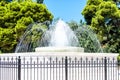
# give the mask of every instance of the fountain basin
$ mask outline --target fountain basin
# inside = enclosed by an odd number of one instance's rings
[[[37,47],[36,49],[35,47],[35,52],[84,52],[84,48],[80,47]]]

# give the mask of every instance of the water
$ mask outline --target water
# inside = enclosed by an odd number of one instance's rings
[[[53,28],[52,28],[47,32],[46,32],[44,37],[42,37],[46,39],[45,35],[46,37],[46,35],[50,35],[50,39],[48,45],[48,46],[57,47],[73,46],[78,46],[78,39],[74,33],[68,25],[69,24],[67,24],[61,20],[59,20],[54,26],[53,24]],[[51,33],[48,33],[49,32]]]
[[[19,52],[34,52],[36,47],[74,47],[72,46],[77,47],[83,47],[85,50],[85,52],[102,52],[102,49],[100,44],[96,36],[92,31],[87,28],[83,26],[79,26],[78,29],[77,29],[74,31],[71,30],[70,26],[63,21],[62,20],[58,20],[57,22],[49,26],[45,26],[47,25],[43,23],[35,23],[27,27],[29,28],[25,31],[25,32],[23,36],[21,38],[19,43],[16,48],[16,53]]]
[[[83,26],[79,26],[78,29],[77,28],[75,32],[78,39],[79,43],[81,46],[82,47],[84,47],[84,51],[87,52],[103,52],[103,50],[99,41],[97,38],[97,35],[89,28],[90,27],[85,25]]]
[[[39,46],[39,42],[41,38],[41,37],[45,31],[47,31],[48,28],[45,23],[33,23],[35,24],[30,24],[25,32],[22,36],[19,42],[16,47],[15,53],[20,52],[33,52],[35,48]]]

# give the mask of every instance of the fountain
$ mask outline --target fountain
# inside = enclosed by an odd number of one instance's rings
[[[94,44],[97,50],[98,49],[97,51],[96,49],[96,52],[102,52],[102,50],[99,42],[96,37],[96,36],[93,35],[95,34],[90,32],[92,31],[87,30],[83,27],[79,27],[76,31],[72,31],[69,25],[64,22],[65,21],[59,20],[57,22],[49,26],[49,27],[44,24],[46,23],[35,23],[29,26],[28,27],[28,28],[25,33],[22,37],[18,45],[17,45],[15,53],[22,52],[35,52],[33,51],[40,52],[83,52],[88,50],[90,49],[83,48],[81,47],[86,47],[90,46],[88,44],[92,42],[93,42],[93,46]],[[88,42],[84,42],[88,39],[83,38],[85,39],[81,38],[87,36],[92,40]],[[83,44],[81,43],[82,41],[85,45],[85,46],[83,46]],[[78,36],[80,37],[78,40]],[[86,46],[86,43],[88,45]],[[92,47],[91,49],[93,50]],[[95,49],[94,51],[95,53]]]
[[[78,40],[75,34],[74,33],[66,23],[61,20],[60,20],[54,25],[56,26],[53,26],[50,30],[46,32],[42,39],[43,39],[42,43],[47,43],[43,41],[47,41],[45,39],[49,40],[49,43],[47,40],[48,44],[48,47],[39,47],[35,48],[35,51],[38,52],[59,52],[57,51],[63,52],[67,52],[65,51],[70,52],[68,51],[73,52],[77,52],[75,51],[80,52],[84,52],[84,49],[80,47],[77,47],[79,43],[78,44]],[[47,39],[48,36],[46,35],[50,35],[50,38],[49,36],[50,39]]]
[[[118,55],[108,54],[103,55],[99,54],[77,54],[81,52],[84,53],[85,48],[79,47],[83,45],[84,44],[79,44],[83,42],[83,43],[87,44],[84,46],[88,45],[89,42],[93,42],[96,48],[100,48],[100,49],[97,50],[101,50],[101,47],[100,46],[98,41],[93,33],[85,28],[81,27],[78,28],[75,32],[71,30],[69,26],[64,22],[61,20],[54,24],[56,25],[52,25],[51,24],[50,29],[46,30],[47,26],[43,23],[36,23],[29,26],[25,33],[22,37],[19,44],[18,44],[15,52],[30,52],[28,53],[30,54],[14,54],[14,55],[19,56],[19,61],[21,64],[21,71],[20,69],[21,80],[37,80],[41,79],[47,80],[60,79],[64,78],[65,80],[65,73],[67,67],[63,67],[68,63],[69,66],[68,70],[69,72],[68,73],[69,75],[73,75],[73,78],[71,78],[76,80],[79,75],[81,75],[85,74],[84,72],[86,72],[86,76],[87,75],[91,76],[90,72],[94,72],[94,73],[94,74],[101,75],[101,70],[96,70],[98,67],[95,69],[94,68],[85,66],[85,61],[83,60],[86,60],[86,64],[94,66],[92,65],[96,62],[94,61],[93,57],[96,58],[97,58],[97,63],[99,63],[98,57],[103,61],[103,57],[107,56],[111,57],[115,57]],[[3,70],[1,67],[1,69],[3,73],[2,74],[6,76],[6,71],[9,71],[9,77],[5,77],[6,79],[4,80],[7,80],[11,75],[11,73],[16,74],[17,70],[17,69],[10,69],[15,71],[14,72],[10,72],[10,70],[8,67],[7,69],[3,67]],[[41,54],[36,54],[30,53],[32,51],[36,51],[33,53],[39,53]],[[91,64],[88,64],[88,60],[92,60]],[[14,62],[14,61],[9,61],[9,59],[6,57],[8,61],[9,62],[15,63]],[[85,40],[89,39],[89,38],[92,40],[85,42]],[[80,76],[84,79],[88,79],[82,76]],[[87,73],[88,67],[89,69],[89,73]],[[7,57],[8,56],[10,57],[10,53],[9,55],[7,53]],[[12,58],[11,60],[13,60],[13,54],[12,53]],[[104,69],[104,66],[102,66],[101,69]],[[77,65],[75,65],[77,61],[78,63]],[[79,66],[79,62],[81,67],[77,67]],[[86,35],[88,37],[85,39]],[[5,57],[3,60],[5,61]],[[83,62],[83,66],[81,65]],[[15,68],[15,66],[11,66],[13,67]],[[69,78],[72,76],[67,77]],[[96,64],[97,66],[99,65],[97,64]],[[96,74],[95,71],[96,71],[97,71]],[[91,80],[92,78],[92,77],[90,78]],[[17,61],[16,59],[14,60]],[[43,51],[43,55],[42,53]]]

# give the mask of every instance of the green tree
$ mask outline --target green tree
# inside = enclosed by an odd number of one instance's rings
[[[71,29],[75,31],[78,27],[79,26],[77,22],[72,20],[72,21],[66,23],[71,27]]]
[[[21,35],[23,35],[23,34],[25,31],[28,25],[34,22],[43,22],[47,20],[50,21],[52,21],[53,17],[51,13],[48,10],[44,4],[40,4],[26,1],[24,2],[19,3],[17,2],[12,2],[7,4],[3,4],[3,2],[0,2],[0,50],[3,52],[14,52],[15,47],[19,40]]]
[[[98,37],[100,40],[103,47],[106,53],[107,52],[112,52],[116,53],[120,52],[120,39],[119,34],[120,36],[120,11],[114,1],[113,3],[113,0],[97,0],[100,3],[98,4],[97,5],[96,0],[92,0],[88,0],[88,2],[82,13],[84,16],[87,23],[87,24],[91,25],[91,28],[97,33]],[[90,7],[88,6],[93,6],[95,7],[95,11]],[[89,16],[91,15],[91,17],[87,17]],[[95,4],[92,3],[96,2],[95,3]]]
[[[42,37],[45,32],[47,31],[48,27],[45,23],[46,22],[42,23],[36,23],[38,22],[31,24],[30,24],[23,35],[22,36],[20,41],[16,48],[16,51],[14,52],[34,52],[36,47],[39,47],[41,44]]]
[[[120,0],[112,0],[115,2],[119,9],[120,9]]]
[[[22,2],[27,1],[32,2],[43,3],[45,1],[43,0],[0,0],[1,3],[1,1],[10,2],[14,1],[18,2]]]
[[[87,25],[90,25],[91,23],[92,18],[94,17],[97,10],[98,6],[103,0],[88,0],[86,5],[82,12],[83,15],[86,21]]]
[[[102,52],[102,49],[100,44],[97,38],[96,34],[94,34],[94,33],[90,28],[90,27],[85,24],[86,23],[81,22],[78,24],[77,22],[73,21],[69,22],[68,23],[68,24],[74,32],[75,33],[77,38],[78,38],[79,45],[77,46],[83,47],[85,52]]]

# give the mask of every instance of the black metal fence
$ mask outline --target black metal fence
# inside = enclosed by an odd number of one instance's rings
[[[5,57],[0,57],[0,80],[120,80],[120,65],[119,67],[118,62],[115,58],[107,57],[101,58],[83,57],[71,57],[67,56],[59,57],[46,57],[36,56],[26,57],[22,56],[14,57],[7,57],[3,56]]]

